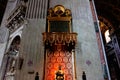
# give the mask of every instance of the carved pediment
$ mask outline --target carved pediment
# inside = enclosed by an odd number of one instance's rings
[[[48,17],[70,17],[71,15],[71,11],[69,9],[65,9],[65,7],[61,5],[57,5],[53,8],[48,9]]]

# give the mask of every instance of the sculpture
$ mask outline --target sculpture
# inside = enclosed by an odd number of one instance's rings
[[[59,69],[56,73],[56,75],[55,80],[64,80],[64,73],[61,69],[61,66],[59,66]]]

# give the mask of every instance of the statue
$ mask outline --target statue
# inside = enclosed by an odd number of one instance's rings
[[[55,80],[64,80],[64,73],[61,69],[61,66],[59,66],[59,69],[56,73],[56,75]]]
[[[39,80],[39,73],[37,72],[36,71],[35,80]]]
[[[88,80],[86,78],[86,74],[84,70],[82,76],[82,80]]]

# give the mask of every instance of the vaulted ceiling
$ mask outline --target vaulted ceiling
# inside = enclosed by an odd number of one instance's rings
[[[98,17],[99,15],[99,20],[104,22],[104,20],[106,20],[111,23],[114,27],[115,28],[119,27],[120,25],[120,0],[94,0],[97,13]],[[107,24],[109,23],[105,22],[106,25],[109,25]]]

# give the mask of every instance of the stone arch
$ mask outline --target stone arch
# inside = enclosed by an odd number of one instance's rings
[[[8,52],[11,45],[13,41],[16,37],[19,37],[21,42],[21,36],[22,32],[20,30],[20,32],[13,35],[9,37],[9,40],[7,46],[6,52]]]
[[[11,47],[12,46],[16,46],[14,47],[18,48],[20,44],[21,38],[18,34],[17,36],[15,36],[10,44],[9,50]],[[18,50],[18,49],[17,48],[17,50]]]
[[[7,79],[12,78],[14,80],[15,75],[17,66],[17,62],[19,58],[19,47],[20,49],[19,45],[20,47],[21,38],[18,34],[17,36],[15,36],[10,44],[10,46],[7,53],[7,58],[8,56],[7,61],[6,67],[5,76],[4,74],[5,78],[4,76],[5,80],[9,80]],[[11,77],[11,75],[12,75],[12,76]]]

